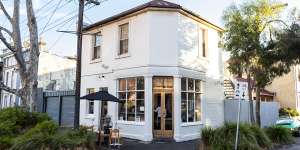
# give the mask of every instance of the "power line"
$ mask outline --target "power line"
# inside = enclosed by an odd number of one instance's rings
[[[43,20],[49,18],[47,17],[43,17],[45,16],[49,16],[51,12],[52,13],[54,12],[50,10],[48,11],[47,11],[37,16],[36,15],[37,21],[38,22],[39,22]],[[58,10],[64,7],[69,3],[72,1],[67,1],[66,3],[57,8],[57,10]],[[55,4],[50,7],[54,7],[56,8],[57,6],[55,7],[55,5]],[[25,27],[26,26],[22,26],[23,30]],[[26,20],[27,19],[23,20],[26,21]],[[46,14],[48,15],[45,15]],[[41,17],[43,18],[40,18]]]
[[[65,34],[66,33],[61,33],[60,35],[49,48],[50,51],[60,40]],[[74,19],[72,23],[71,21],[71,23],[67,28],[67,29],[71,29],[70,28],[73,24],[75,21]]]
[[[50,3],[54,2],[54,0],[49,0],[48,2],[41,7],[36,10],[35,14],[36,14],[47,6],[49,6]],[[26,23],[25,22],[27,19],[26,18],[22,21],[21,22],[20,24]]]
[[[94,23],[93,22],[88,16],[84,14],[84,16],[90,23]]]
[[[58,23],[56,21],[53,24],[55,24],[55,25],[45,30],[44,33],[55,28],[58,27],[59,25],[65,24],[71,21],[72,19],[75,19],[77,17],[77,14],[76,15],[74,15],[71,17],[63,21]],[[94,5],[86,9],[86,11],[90,10],[91,8],[95,7],[96,5]],[[68,16],[67,14],[66,16]],[[55,24],[56,22],[57,24]],[[63,18],[64,18],[64,17]]]
[[[42,35],[45,29],[55,14],[58,8],[61,4],[62,0],[60,0],[52,13],[50,17],[43,28],[40,34]]]

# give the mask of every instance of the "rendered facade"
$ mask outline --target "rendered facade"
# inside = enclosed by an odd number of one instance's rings
[[[152,1],[88,26],[84,30],[82,60],[81,87],[81,96],[103,89],[118,97],[124,102],[119,104],[109,102],[104,105],[108,116],[112,117],[113,127],[120,128],[121,136],[146,141],[150,141],[156,138],[169,138],[179,141],[184,141],[199,138],[201,134],[201,128],[208,126],[221,126],[224,122],[224,103],[223,80],[222,50],[218,47],[219,35],[222,29],[176,4],[163,1]],[[82,100],[80,104],[80,124],[97,128],[99,119],[100,102],[94,101]]]

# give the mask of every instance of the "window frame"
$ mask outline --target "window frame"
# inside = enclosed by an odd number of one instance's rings
[[[129,37],[130,30],[129,26],[130,28],[129,22],[125,22],[127,23],[123,23],[118,26],[118,53],[117,51],[118,56],[122,56],[130,54],[129,53],[129,43],[130,35]],[[122,52],[121,47],[121,42],[127,40],[127,51]],[[124,38],[123,40],[122,35],[122,30],[121,30],[123,26],[127,26],[127,38]]]
[[[143,123],[145,122],[145,78],[142,76],[137,76],[137,77],[119,78],[117,81],[117,95],[119,99],[120,97],[119,93],[125,93],[125,99],[120,99],[121,101],[125,101],[125,119],[124,117],[122,121],[120,118],[120,109],[119,105],[121,104],[118,104],[118,121],[128,122]],[[135,103],[134,105],[135,109],[134,116],[134,120],[128,120],[128,97],[129,93],[134,93],[135,95],[134,101]],[[143,101],[143,104],[144,110],[142,114],[138,115],[138,110],[137,105],[138,101]],[[134,79],[135,83],[135,87],[134,90],[132,90],[128,89],[128,80],[132,80],[130,79]],[[137,89],[138,87],[138,78],[142,78],[143,80],[143,89]],[[125,80],[125,90],[120,90],[120,80]],[[137,99],[137,96],[138,92],[142,92],[143,94],[143,99]],[[141,117],[140,120],[137,120],[138,116],[139,116],[142,115],[143,115],[143,120]]]
[[[103,37],[101,31],[93,34],[92,50],[91,57],[92,55],[91,59],[92,61],[101,59],[102,57],[102,53]],[[97,36],[101,37],[100,38],[100,42],[98,46],[96,40],[97,40]],[[99,50],[99,52],[96,51]],[[100,49],[97,49],[98,48]]]
[[[95,102],[92,100],[85,100],[87,101],[86,106],[86,114],[89,115],[94,115],[95,113]],[[94,93],[95,92],[95,88],[87,88],[86,90],[86,94]],[[92,102],[93,106],[93,111],[91,114],[90,110],[90,106]]]
[[[181,80],[181,86],[180,93],[181,100],[180,107],[181,119],[180,117],[181,123],[182,124],[188,124],[201,123],[203,114],[202,113],[202,101],[204,92],[203,91],[203,80],[190,78],[186,77],[182,77]],[[193,121],[189,121],[189,94],[193,94],[193,115]],[[183,122],[183,106],[182,108],[183,103],[183,99],[185,100],[186,109],[185,109],[186,120],[187,121]],[[193,81],[193,90],[189,90],[189,85],[188,81],[191,80]],[[198,81],[200,85],[199,84],[200,88],[199,91],[196,91],[196,81]],[[197,103],[196,96],[199,95],[199,104],[200,104],[199,108],[196,107]],[[199,120],[197,120],[197,116],[196,111],[198,109],[200,109],[200,113]],[[183,78],[185,81],[185,90],[182,89],[182,82]],[[182,97],[183,93],[185,93],[185,98]]]
[[[207,29],[204,28],[200,26],[198,26],[198,57],[203,58],[208,58],[208,33]]]

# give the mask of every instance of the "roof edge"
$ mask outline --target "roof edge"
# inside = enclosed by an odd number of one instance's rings
[[[83,31],[88,31],[96,27],[105,25],[128,16],[132,14],[134,14],[144,10],[146,11],[150,11],[156,9],[160,9],[161,11],[166,10],[164,11],[172,10],[177,11],[180,13],[184,12],[198,19],[203,21],[208,24],[214,27],[214,29],[221,31],[221,32],[225,30],[221,27],[203,18],[197,14],[192,11],[185,8],[179,5],[176,5],[179,7],[168,7],[170,8],[151,6],[145,5],[141,5],[136,7],[112,16],[104,19],[92,24],[87,26],[83,28]]]

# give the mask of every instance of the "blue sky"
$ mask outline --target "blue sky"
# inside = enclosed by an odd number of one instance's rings
[[[45,26],[44,33],[39,37],[43,37],[47,43],[47,47],[49,48],[50,52],[55,53],[59,55],[75,55],[76,51],[76,36],[73,34],[65,34],[55,31],[58,30],[70,30],[74,31],[76,28],[76,23],[77,17],[75,17],[77,12],[78,6],[77,0],[34,0],[34,6],[37,10],[42,7],[36,14],[39,28],[39,32],[42,32]],[[167,0],[170,2],[176,3],[181,5],[184,7],[197,13],[204,18],[222,27],[221,17],[224,9],[234,2],[239,3],[244,1],[242,0]],[[151,0],[107,0],[100,5],[88,8],[92,6],[86,6],[85,16],[84,20],[88,23],[92,23],[111,16],[131,8],[150,1]],[[24,5],[22,2],[21,13],[22,16],[21,21],[21,29],[23,38],[28,36],[28,33],[26,29],[26,21],[23,20],[26,14]],[[280,0],[288,3],[290,8],[292,7],[296,7],[300,8],[300,0]],[[4,17],[2,13],[0,13],[0,24],[5,26],[9,25],[7,21],[4,21]],[[12,4],[6,1],[5,5],[8,9],[8,11],[12,11]],[[58,4],[60,4],[53,16],[52,15],[55,9]]]

